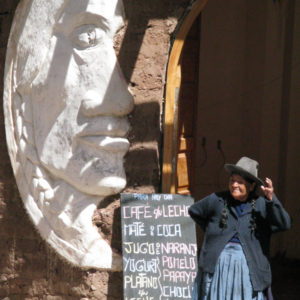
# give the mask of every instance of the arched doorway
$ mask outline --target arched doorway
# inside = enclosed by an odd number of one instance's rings
[[[167,193],[191,193],[196,200],[207,194],[226,186],[227,176],[223,169],[223,161],[235,163],[243,154],[260,161],[259,177],[263,178],[267,176],[272,178],[276,193],[294,220],[299,220],[299,201],[297,201],[297,190],[299,178],[300,141],[299,137],[300,127],[299,116],[300,108],[299,99],[300,93],[299,84],[300,74],[298,49],[299,44],[300,5],[293,1],[256,1],[216,0],[212,1],[197,1],[184,22],[177,36],[170,55],[167,77],[165,115],[163,171],[162,180],[162,192]],[[299,235],[299,222],[293,225],[292,229],[283,235],[274,235],[270,254],[285,253],[287,257],[299,259],[300,244],[295,243],[294,237]],[[186,63],[189,53],[185,51],[192,39],[194,25],[198,30],[198,56],[194,61],[197,66],[198,76],[197,87],[184,90],[184,82],[191,73],[185,74]],[[182,121],[183,111],[188,115],[187,122]],[[196,95],[197,101],[191,101]]]
[[[290,136],[286,121],[292,112],[289,101],[296,102],[297,92],[289,96],[290,82],[283,73],[291,74],[291,41],[297,38],[288,22],[285,13],[288,3],[253,1],[218,0],[210,1],[198,0],[194,5],[184,21],[177,35],[171,51],[168,67],[166,91],[162,191],[174,193],[191,193],[197,199],[206,194],[226,187],[227,176],[223,169],[224,162],[236,162],[243,154],[259,161],[261,165],[260,177],[271,176],[275,185],[283,198],[285,193],[282,187],[282,170],[287,169],[286,154],[281,145],[288,145],[290,141],[283,142],[283,137]],[[194,76],[193,67],[199,73]],[[295,136],[291,136],[291,140],[296,140]],[[197,82],[192,83],[195,77]]]
[[[194,177],[191,166],[193,162],[194,153],[195,135],[193,131],[191,122],[185,122],[190,118],[187,117],[192,107],[195,105],[196,101],[190,101],[189,105],[182,106],[180,112],[178,111],[179,107],[178,103],[179,97],[183,94],[182,89],[187,87],[182,85],[182,72],[185,72],[182,68],[183,50],[192,27],[194,27],[194,39],[199,42],[197,34],[198,32],[196,28],[199,24],[197,19],[209,0],[197,0],[194,4],[191,10],[181,26],[174,42],[170,56],[167,73],[166,98],[164,128],[164,147],[163,164],[162,187],[162,191],[166,193],[173,193],[190,194],[194,180]],[[197,57],[198,46],[192,50]],[[184,115],[188,118],[184,120],[180,117]],[[183,111],[184,106],[188,111]],[[192,99],[187,97],[187,101]],[[194,76],[197,76],[195,72]]]

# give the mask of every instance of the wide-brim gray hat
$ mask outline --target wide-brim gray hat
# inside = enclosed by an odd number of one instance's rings
[[[238,174],[247,179],[248,178],[254,181],[258,185],[265,185],[264,181],[259,178],[258,175],[258,171],[259,163],[256,161],[250,158],[246,157],[242,157],[235,165],[233,164],[225,164],[224,166],[225,170],[229,172],[230,174],[234,173]]]

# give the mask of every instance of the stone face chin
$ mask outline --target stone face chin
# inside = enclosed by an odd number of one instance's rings
[[[122,0],[96,1],[35,0],[29,1],[23,0],[18,6],[11,31],[7,52],[5,72],[4,105],[7,142],[11,161],[19,190],[27,212],[43,238],[66,260],[79,267],[117,270],[121,270],[121,259],[101,237],[92,222],[92,217],[97,205],[104,197],[120,192],[126,185],[123,159],[130,145],[126,138],[129,128],[127,116],[133,107],[133,100],[118,64],[113,46],[113,36],[124,22]]]

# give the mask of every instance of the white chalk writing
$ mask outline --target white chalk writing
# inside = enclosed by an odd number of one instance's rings
[[[191,298],[191,291],[190,287],[169,286],[168,286],[163,286],[163,296],[165,297],[172,298],[189,299]]]
[[[134,218],[138,220],[143,219],[149,218],[153,217],[150,210],[150,206],[143,205],[145,206],[123,206],[123,218],[130,218],[130,219]]]
[[[169,242],[165,243],[161,243],[161,253],[164,254],[182,254],[196,256],[197,252],[197,245],[193,243],[185,244],[187,243],[173,242]]]
[[[125,300],[154,300],[154,297],[150,296],[144,296],[140,297],[125,297]]]
[[[157,236],[170,237],[177,237],[175,236],[181,237],[181,225],[179,224],[160,224],[156,226],[157,233],[156,231]]]
[[[124,271],[137,272],[156,273],[158,273],[158,259],[152,259],[148,260],[144,259],[135,259],[131,258],[127,259],[126,257],[123,257],[124,269]]]
[[[148,288],[152,288],[157,289],[159,285],[158,281],[158,277],[152,276],[147,276],[147,274],[145,273],[140,273],[140,274],[136,276],[132,275],[125,275],[124,278],[124,288],[131,287],[129,288],[135,289]]]
[[[127,196],[121,201],[123,248],[123,276],[124,300],[159,300],[182,299],[190,299],[193,282],[196,276],[197,264],[197,246],[195,240],[195,227],[188,213],[188,210],[192,202],[190,197],[168,194],[132,194],[131,199]]]
[[[133,222],[132,224],[124,225],[124,236],[146,236],[145,230],[144,226],[145,227],[143,222]]]
[[[181,258],[172,256],[162,256],[162,266],[167,268],[170,269],[187,269],[191,270],[195,269],[196,266],[194,257],[188,257],[186,256]]]
[[[157,244],[153,243],[146,242],[142,243],[136,242],[138,243],[130,242],[124,242],[124,249],[127,254],[133,254],[158,255],[160,254],[160,244],[156,243]]]
[[[186,284],[192,283],[196,276],[196,272],[186,271],[179,271],[173,270],[163,269],[163,280],[176,283],[181,282],[182,282]]]

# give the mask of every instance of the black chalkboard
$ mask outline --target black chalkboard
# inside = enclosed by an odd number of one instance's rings
[[[197,252],[195,226],[188,214],[188,207],[195,202],[188,196],[168,194],[121,194],[122,235],[124,300],[156,300],[179,299],[190,299],[194,280],[196,276],[197,266]]]

